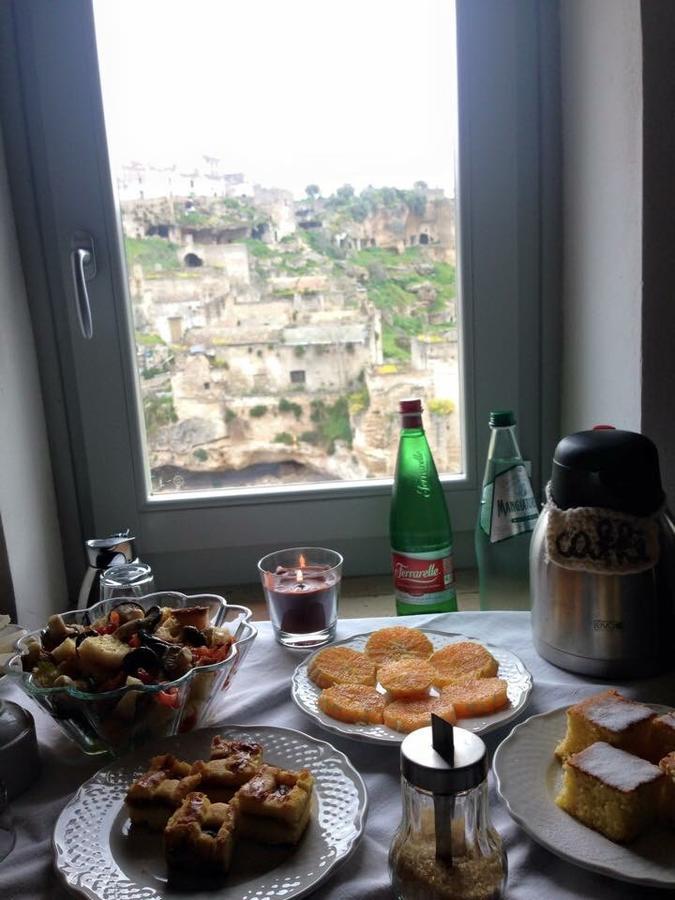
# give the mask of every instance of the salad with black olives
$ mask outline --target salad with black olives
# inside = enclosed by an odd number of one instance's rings
[[[146,610],[129,598],[119,602],[107,615],[88,624],[67,624],[59,614],[51,616],[39,637],[28,641],[22,660],[23,670],[31,672],[34,682],[41,687],[72,687],[84,692],[101,693],[132,685],[156,685],[178,679],[191,669],[224,661],[230,653],[234,638],[226,627],[210,625],[208,608],[200,606],[177,608],[154,606]],[[171,706],[173,694],[167,691],[166,703]]]

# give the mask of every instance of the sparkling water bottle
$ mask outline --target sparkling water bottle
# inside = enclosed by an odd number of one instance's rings
[[[390,532],[396,608],[399,615],[432,612],[457,611],[452,556],[452,531],[444,494],[422,424],[422,405],[420,399],[400,400],[400,411],[402,423],[390,515]]]
[[[491,434],[483,485],[480,509],[475,534],[475,546],[478,565],[481,609],[530,609],[529,574],[529,549],[532,531],[538,516],[538,508],[526,466],[522,458],[515,435],[515,419],[512,411],[491,411],[489,423]]]

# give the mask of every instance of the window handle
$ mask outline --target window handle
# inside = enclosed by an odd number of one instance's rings
[[[87,287],[87,282],[96,277],[96,264],[94,252],[93,241],[90,235],[84,232],[76,232],[73,236],[71,243],[71,266],[76,303],[76,310],[82,336],[86,339],[91,339],[93,332],[93,327],[91,309]]]

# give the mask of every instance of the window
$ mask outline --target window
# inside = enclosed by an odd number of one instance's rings
[[[134,343],[164,342],[168,323],[189,303],[198,310],[173,344],[163,379],[140,380],[141,426],[145,432],[146,481],[152,489],[156,467],[170,463],[183,472],[183,491],[203,485],[203,465],[197,466],[186,434],[214,433],[210,462],[216,478],[235,468],[244,485],[287,484],[290,469],[301,483],[365,480],[392,473],[396,447],[390,436],[398,427],[397,399],[415,389],[427,407],[430,439],[439,471],[457,474],[462,471],[460,361],[449,349],[457,343],[456,262],[453,122],[456,117],[453,8],[447,0],[424,0],[412,9],[406,0],[361,4],[351,0],[325,12],[321,78],[305,79],[306,59],[287,50],[290,39],[304,47],[317,37],[314,0],[289,0],[268,10],[267,28],[260,30],[257,7],[195,0],[188,25],[181,5],[153,0],[93,0],[108,146],[122,227]],[[282,400],[288,384],[278,376],[290,357],[303,358],[304,368],[289,371],[299,415],[287,419],[285,452],[271,432],[222,429],[222,408],[245,416],[252,393],[272,407]],[[434,90],[420,91],[416,81],[378,92],[376,105],[362,90],[362,66],[343,66],[347,43],[372,71],[386,71],[394,55]],[[215,380],[212,401],[195,406],[196,375],[189,356],[195,344],[216,348],[229,365],[228,377]],[[171,70],[180,45],[182,67],[199,78],[176,81],[167,95],[158,97],[154,72]],[[255,350],[268,374],[264,382],[239,349],[255,330],[274,351]],[[221,54],[222,34],[232,29],[255,37],[257,54],[266,64],[250,67],[250,44],[236,41]],[[159,394],[171,400],[172,419],[160,427],[150,427]],[[333,412],[315,428],[302,411],[319,401]],[[400,108],[415,106],[415,129],[401,129]],[[143,198],[128,187],[135,173],[148,185]],[[309,449],[299,439],[311,426],[316,439]],[[225,115],[213,115],[228,84]],[[299,102],[312,113],[295,118],[290,108]],[[434,341],[437,353],[419,353],[418,345]],[[283,134],[283,153],[270,152],[278,134]],[[386,13],[387,42],[376,39]],[[235,88],[242,70],[247,72],[245,92]],[[190,127],[184,129],[180,112],[190,109]],[[278,110],[278,96],[288,97],[289,107]],[[270,89],[269,70],[276,72],[274,90]],[[436,441],[441,418],[445,440]],[[214,307],[214,291],[223,301]]]
[[[29,281],[39,260],[50,291],[33,284],[34,304],[45,304],[57,333],[38,336],[59,360],[46,388],[47,402],[66,408],[71,446],[55,448],[57,472],[69,456],[82,525],[91,534],[130,526],[164,582],[188,586],[251,579],[256,558],[277,543],[312,539],[345,551],[352,573],[388,570],[387,528],[391,467],[349,480],[272,486],[261,492],[236,485],[224,494],[189,489],[184,472],[218,466],[218,452],[194,453],[240,439],[247,429],[285,453],[291,445],[316,454],[330,428],[349,449],[344,407],[360,393],[361,358],[368,341],[359,322],[343,325],[325,346],[315,332],[298,335],[281,356],[278,340],[256,335],[223,352],[217,340],[200,340],[226,310],[232,296],[221,296],[222,280],[206,284],[215,259],[244,295],[253,276],[239,248],[264,272],[270,247],[280,264],[306,264],[309,254],[285,261],[283,216],[258,222],[245,172],[204,159],[202,171],[188,165],[182,189],[178,170],[165,177],[159,200],[177,199],[172,216],[148,216],[158,197],[149,160],[141,160],[136,176],[108,157],[97,72],[96,27],[92,5],[85,0],[66,7],[13,3],[9,12],[18,36],[16,68],[24,109],[5,109],[16,192],[34,192],[17,203]],[[409,329],[397,310],[372,338],[370,353],[382,355],[385,379],[388,354],[400,350],[412,372],[454,371],[461,417],[450,475],[445,479],[461,563],[468,562],[485,444],[489,407],[512,406],[520,413],[520,437],[537,475],[547,401],[540,389],[546,344],[542,342],[542,215],[540,131],[543,112],[539,87],[546,62],[539,39],[544,6],[533,0],[457,2],[459,174],[456,214],[461,298],[445,295],[441,304],[431,255],[448,249],[438,218],[428,216],[430,182],[409,199],[408,212],[417,211],[400,234],[399,261],[420,260],[421,277],[403,288],[425,311],[424,327]],[[381,234],[363,226],[373,215],[365,186],[337,183],[330,191],[307,178],[305,202],[293,202],[296,229],[321,263],[331,257],[318,246],[328,230],[318,202],[324,191],[348,227],[328,235],[350,272],[342,302],[334,282],[296,284],[311,273],[266,276],[270,307],[288,307],[287,328],[299,331],[325,319],[328,293],[331,316],[344,304],[374,305],[372,283],[394,281],[380,242]],[[95,326],[90,342],[80,336],[70,273],[70,255],[82,232],[93,240],[98,276],[88,284]],[[158,436],[184,434],[184,465],[148,466]],[[274,108],[286,127],[312,128],[300,92]],[[373,425],[395,446],[390,404],[373,410]],[[128,187],[133,214],[120,220],[112,186],[115,178]],[[420,124],[416,103],[401,109],[397,132],[407,134]],[[380,180],[379,189],[417,190],[406,174]],[[347,3],[335,9],[365,26],[368,15],[362,5]],[[21,184],[21,140],[27,140],[33,183]],[[147,294],[147,282],[160,282],[168,269],[177,275],[162,296]],[[214,198],[238,213],[236,221],[209,217]],[[243,334],[251,322],[242,301],[230,321]],[[171,101],[171,91],[152,81],[158,110]],[[393,152],[377,157],[383,173],[399,165]],[[441,82],[426,84],[420,100],[445,93]],[[176,129],[193,132],[183,125],[192,108],[175,108]],[[282,399],[302,407],[301,419],[278,409]],[[382,41],[380,29],[359,35],[359,46]],[[232,180],[215,196],[208,174]],[[233,106],[242,100],[231,81],[222,87]],[[373,118],[380,114],[376,91],[365,94]],[[283,142],[266,142],[267,158],[282,154]],[[30,241],[30,210],[35,204],[40,213]],[[360,63],[370,83],[369,56],[364,49]],[[450,3],[427,2],[442,17]],[[391,3],[368,4],[393,17]],[[137,269],[128,248],[146,254]],[[217,116],[227,120],[227,102],[222,101]],[[399,85],[406,74],[394,71],[389,77]],[[201,285],[196,299],[189,294],[192,281]],[[170,4],[157,5],[157,23]],[[274,438],[291,433],[292,445]],[[250,390],[247,404],[233,401]],[[127,242],[127,271],[120,251]],[[425,379],[409,379],[411,391]],[[142,0],[143,15],[155,4]],[[449,54],[454,37],[444,33]],[[289,396],[278,393],[285,380]],[[379,90],[391,93],[385,78]]]

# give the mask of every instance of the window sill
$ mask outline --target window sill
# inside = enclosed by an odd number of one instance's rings
[[[343,579],[342,583],[340,603],[340,617],[351,618],[390,616],[395,614],[390,574],[364,577],[352,577]],[[254,620],[263,620],[268,618],[265,602],[261,595],[262,591],[258,583],[249,583],[225,588],[215,588],[203,589],[207,592],[224,594],[231,602],[244,605],[252,609]],[[456,572],[457,584],[458,606],[461,611],[473,611],[479,609],[477,573],[476,569],[463,569]],[[188,593],[197,593],[193,589]]]

